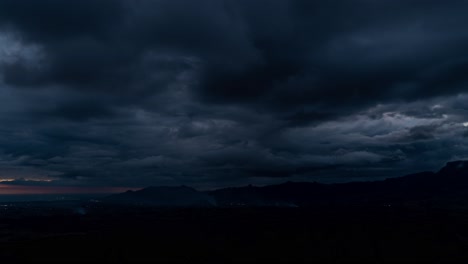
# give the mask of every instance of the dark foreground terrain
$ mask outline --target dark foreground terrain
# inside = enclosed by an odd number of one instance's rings
[[[304,208],[260,208],[152,208],[97,206],[75,207],[79,204],[36,204],[9,205],[0,218],[0,258],[2,263],[17,261],[206,261],[228,262],[249,261],[361,261],[468,261],[468,212],[461,209],[444,210],[435,208],[382,206],[374,207],[333,206]]]
[[[431,261],[436,262],[457,261],[468,262],[468,160],[449,163],[438,172],[424,172],[376,182],[358,182],[342,184],[290,183],[260,187],[250,186],[201,192],[187,186],[173,187],[152,187],[93,199],[0,203],[0,263],[20,261],[215,261],[219,263],[246,261],[381,261]]]

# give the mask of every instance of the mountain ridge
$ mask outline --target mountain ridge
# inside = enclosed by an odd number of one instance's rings
[[[104,202],[115,204],[150,206],[173,207],[182,207],[205,206],[214,206],[214,200],[209,196],[190,187],[182,185],[183,186],[150,186],[137,191],[129,191],[118,194],[114,194],[103,199]]]
[[[289,207],[339,204],[344,205],[371,205],[396,204],[414,201],[428,201],[443,197],[464,195],[464,191],[468,191],[468,161],[462,160],[449,162],[437,172],[426,171],[378,181],[325,184],[316,182],[296,182],[288,181],[284,183],[259,187],[250,185],[242,187],[232,187],[202,192],[187,186],[152,186],[136,191],[113,195],[104,200],[107,202],[157,206],[218,206],[222,207],[243,206],[289,206]]]

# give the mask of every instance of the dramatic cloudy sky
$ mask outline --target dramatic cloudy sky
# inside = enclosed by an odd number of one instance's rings
[[[133,186],[185,184],[201,188],[247,184],[265,184],[293,180],[333,182],[380,179],[419,171],[436,170],[447,161],[468,158],[468,1],[412,0],[331,0],[323,1],[225,0],[88,0],[74,1],[52,0],[0,0],[0,181],[18,185]]]

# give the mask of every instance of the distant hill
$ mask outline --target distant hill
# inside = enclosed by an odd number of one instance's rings
[[[313,182],[288,182],[281,184],[261,187],[251,186],[232,188],[227,188],[206,192],[200,192],[192,188],[184,186],[178,187],[150,187],[137,191],[113,195],[103,200],[109,203],[157,206],[220,206],[224,207],[265,206],[297,207],[323,205],[384,205],[388,206],[405,203],[418,202],[437,203],[443,201],[450,202],[463,200],[468,206],[468,161],[455,161],[447,163],[439,172],[424,172],[373,182],[355,182],[335,184],[324,184]]]
[[[116,194],[107,197],[103,199],[104,202],[114,204],[150,206],[171,207],[214,206],[214,199],[207,194],[186,186],[180,186],[178,187],[149,187],[136,191],[128,191],[124,193]]]
[[[208,193],[216,199],[218,205],[223,206],[297,206],[330,205],[336,204],[343,205],[388,205],[412,202],[434,202],[460,200],[468,201],[468,161],[456,161],[447,163],[439,172],[424,172],[373,182],[356,182],[336,184],[326,184],[303,182],[287,182],[282,184],[259,187],[250,186],[220,189]]]

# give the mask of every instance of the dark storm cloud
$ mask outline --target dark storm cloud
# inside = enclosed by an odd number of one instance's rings
[[[468,55],[467,2],[463,1],[333,1],[181,1],[150,0],[132,1],[36,1],[0,0],[0,60],[1,92],[0,121],[5,125],[0,131],[1,176],[27,179],[39,177],[82,184],[130,184],[141,185],[153,183],[219,185],[286,176],[302,179],[342,177],[393,176],[403,172],[435,168],[450,159],[464,158],[468,120],[466,97]],[[445,144],[449,146],[440,151],[433,151]]]

